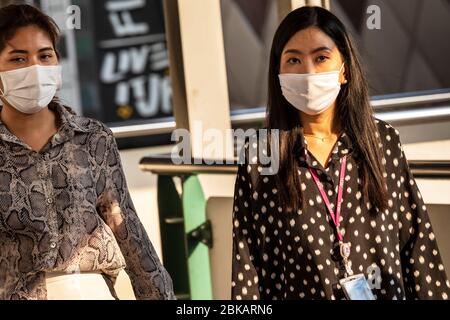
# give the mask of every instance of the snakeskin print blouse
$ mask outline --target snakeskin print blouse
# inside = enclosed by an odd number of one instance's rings
[[[95,120],[77,116],[67,107],[52,102],[49,107],[59,116],[59,130],[40,152],[35,152],[8,131],[0,120],[0,299],[46,299],[45,272],[101,272],[113,293],[113,286],[120,270],[124,268],[130,278],[136,298],[141,299],[174,299],[172,280],[160,261],[136,213],[128,191],[116,144],[111,131],[103,124]]]

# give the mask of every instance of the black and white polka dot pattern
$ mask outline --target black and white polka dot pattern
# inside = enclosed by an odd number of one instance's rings
[[[373,292],[377,299],[448,299],[450,289],[426,207],[407,163],[400,140],[398,131],[384,121],[376,119],[380,138],[382,142],[383,162],[386,168],[389,199],[389,208],[382,212],[362,197],[362,188],[358,173],[357,155],[348,136],[343,132],[333,150],[326,170],[306,148],[306,142],[303,138],[303,148],[308,157],[299,157],[301,186],[307,208],[294,214],[286,214],[279,204],[277,188],[273,176],[261,176],[259,164],[243,164],[239,166],[235,187],[233,229],[232,299],[343,299],[344,295],[338,283],[342,275],[340,268],[342,262],[333,254],[336,241],[334,227],[325,205],[308,169],[308,164],[318,170],[318,175],[334,208],[337,195],[340,159],[345,155],[349,155],[345,179],[341,219],[341,229],[345,241],[352,244],[350,259],[354,273],[364,273],[374,287]],[[246,155],[253,146],[247,143],[245,147]]]

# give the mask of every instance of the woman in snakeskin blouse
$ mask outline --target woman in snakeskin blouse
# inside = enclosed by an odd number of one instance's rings
[[[125,268],[131,280],[135,295],[139,299],[174,299],[171,277],[162,265],[136,213],[128,191],[116,144],[111,131],[98,121],[78,116],[54,97],[61,84],[61,73],[56,45],[58,38],[58,29],[53,20],[34,7],[26,5],[11,5],[0,9],[0,96],[2,104],[0,111],[0,299],[111,299],[116,297],[113,286],[120,270]]]

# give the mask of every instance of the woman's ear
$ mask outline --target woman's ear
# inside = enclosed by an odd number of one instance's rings
[[[348,82],[346,75],[346,64],[344,64],[344,67],[341,75],[340,76],[340,83],[343,84],[347,84]]]

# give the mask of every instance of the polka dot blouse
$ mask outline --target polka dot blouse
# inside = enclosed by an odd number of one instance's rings
[[[284,212],[279,203],[274,176],[260,174],[259,164],[240,164],[235,185],[233,227],[232,299],[346,299],[338,281],[343,277],[342,260],[337,257],[335,248],[337,241],[335,228],[317,187],[307,167],[315,168],[334,209],[338,190],[340,159],[347,154],[347,165],[344,187],[340,228],[346,242],[351,242],[351,266],[355,274],[364,273],[376,299],[449,299],[450,289],[426,207],[407,163],[397,130],[382,120],[376,119],[387,177],[388,193],[388,209],[382,211],[372,207],[371,203],[363,199],[361,182],[358,176],[358,167],[350,138],[343,132],[334,147],[328,164],[325,169],[307,149],[304,137],[302,148],[304,156],[299,156],[301,186],[307,208],[290,215]],[[247,155],[250,148],[257,147],[246,142],[244,149]]]

